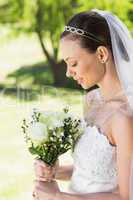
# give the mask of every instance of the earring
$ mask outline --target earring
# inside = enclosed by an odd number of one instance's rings
[[[105,60],[101,60],[101,63],[105,63]]]

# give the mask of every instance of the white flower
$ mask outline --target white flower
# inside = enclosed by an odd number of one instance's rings
[[[34,123],[33,123],[30,128],[30,137],[32,141],[41,142],[46,139],[47,139],[48,133],[46,125],[42,123],[38,122]]]
[[[56,132],[54,130],[53,132],[53,136],[56,136]]]
[[[57,120],[53,120],[52,124],[54,128],[55,127],[63,127],[64,123],[63,125],[63,122],[58,120],[57,122]]]
[[[60,136],[64,136],[64,132],[62,132],[61,131]]]
[[[51,139],[49,140],[54,141],[54,138],[52,137],[49,138]]]
[[[60,112],[40,112],[41,114],[40,118],[40,122],[45,123],[43,124],[47,124],[47,126],[52,128],[55,127],[62,127],[63,125],[63,121],[64,117],[61,115],[64,115]]]

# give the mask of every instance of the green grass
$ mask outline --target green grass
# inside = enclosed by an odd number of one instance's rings
[[[40,62],[45,61],[45,58],[43,54],[42,50],[38,41],[36,37],[37,36],[33,34],[32,36],[28,37],[24,35],[22,35],[19,37],[15,39],[2,42],[3,40],[1,41],[0,39],[0,53],[1,57],[0,62],[0,72],[1,70],[0,82],[4,82],[7,75],[8,74],[19,68],[21,67],[19,66],[30,65]]]
[[[0,112],[0,139],[1,137],[0,144],[0,156],[1,160],[0,169],[0,200],[12,200],[31,199],[31,194],[33,186],[34,175],[33,170],[33,158],[28,151],[24,142],[23,135],[22,137],[20,126],[21,128],[21,123],[23,118],[28,117],[32,109],[32,108],[36,107],[40,109],[49,109],[56,110],[61,109],[64,105],[69,104],[72,111],[82,116],[82,96],[81,92],[72,90],[58,89],[53,88],[53,89],[45,94],[41,95],[41,97],[35,101],[28,102],[17,100],[19,99],[12,98],[8,96],[1,96],[0,99],[1,103]],[[61,164],[71,163],[72,159],[69,153],[63,155],[60,159]],[[67,185],[67,183],[59,182],[61,188],[65,188]]]

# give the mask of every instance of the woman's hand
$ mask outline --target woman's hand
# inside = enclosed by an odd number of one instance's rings
[[[34,166],[35,174],[37,182],[38,181],[45,181],[49,182],[53,180],[55,177],[55,173],[56,175],[57,170],[59,167],[59,161],[58,159],[53,167],[52,167],[48,165],[41,160],[37,159],[35,159]]]
[[[57,194],[60,193],[58,185],[56,181],[47,182],[41,181],[35,181],[35,184],[33,194],[33,200],[53,200],[55,199]]]

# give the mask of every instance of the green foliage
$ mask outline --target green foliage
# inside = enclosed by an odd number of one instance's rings
[[[14,0],[2,0],[0,3],[0,23],[12,23],[17,22],[19,17],[20,17],[20,20],[23,13],[23,9],[24,5],[23,2],[24,4],[23,0],[18,0],[20,1]]]
[[[51,43],[53,48],[53,53],[57,54],[57,50],[59,38],[59,36],[63,29],[64,25],[69,18],[74,12],[74,8],[76,7],[76,3],[73,3],[73,0],[69,0],[65,2],[64,2],[60,0],[52,1],[54,0],[30,0],[32,1],[26,0],[7,0],[0,3],[0,23],[5,25],[8,27],[10,26],[13,32],[18,32],[18,33],[22,32],[33,33],[41,33],[41,34],[45,39],[50,38]]]
[[[3,25],[12,31],[15,35],[20,33],[35,34],[38,38],[40,45],[47,60],[51,69],[52,74],[53,78],[49,78],[49,82],[53,81],[55,85],[61,86],[66,84],[65,73],[63,74],[65,68],[61,67],[56,70],[57,64],[59,64],[58,51],[58,47],[60,35],[64,28],[64,26],[71,17],[74,14],[81,11],[88,10],[95,8],[106,10],[108,10],[112,12],[122,19],[126,24],[132,33],[133,30],[133,0],[121,0],[121,2],[118,0],[95,0],[91,1],[77,0],[69,0],[65,1],[59,0],[54,1],[52,0],[1,0],[0,5],[0,24]],[[47,77],[38,78],[36,74],[36,81],[41,79],[41,83]],[[50,50],[48,49],[46,44],[49,41]],[[38,76],[41,77],[40,73]]]
[[[121,2],[118,0],[95,0],[91,1],[77,0],[69,0],[65,1],[59,0],[54,1],[52,0],[30,0],[32,1],[26,0],[1,0],[0,5],[0,23],[11,27],[12,31],[22,32],[23,31],[29,33],[41,33],[44,39],[50,38],[51,43],[53,48],[53,54],[56,58],[58,51],[58,43],[60,34],[63,30],[64,26],[72,15],[77,12],[85,10],[89,10],[93,8],[103,9],[112,11],[113,13],[117,15],[131,28],[132,22],[133,2],[130,0],[121,0]]]
[[[95,8],[99,9],[106,10],[110,11],[117,15],[123,22],[125,22],[129,29],[132,29],[133,22],[132,18],[129,17],[130,14],[128,14],[133,12],[133,4],[132,0],[120,0],[122,1],[116,0],[100,0],[86,1],[80,0],[81,3],[82,1],[82,6],[80,7],[80,11],[87,10],[87,9],[89,10]]]

